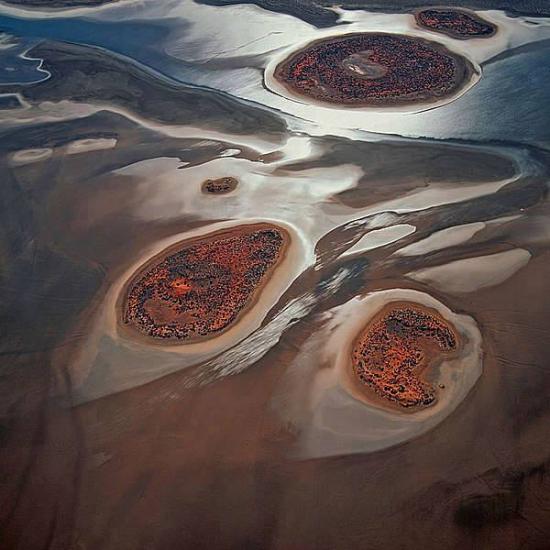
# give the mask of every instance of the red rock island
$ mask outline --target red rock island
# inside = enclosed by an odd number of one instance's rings
[[[410,104],[437,100],[454,94],[468,81],[474,69],[466,59],[433,42],[403,35],[376,33],[359,33],[332,37],[314,42],[287,58],[276,67],[273,77],[290,91],[305,97],[325,102],[350,106],[384,106]]]
[[[401,409],[415,409],[427,407],[435,402],[437,397],[435,388],[424,379],[431,365],[443,355],[452,353],[458,346],[458,339],[454,330],[437,312],[412,303],[391,303],[372,319],[355,341],[352,351],[352,365],[354,373],[361,385],[377,402]]]
[[[203,182],[202,186],[201,186],[203,193],[210,194],[226,194],[231,192],[237,188],[239,182],[236,178],[232,177],[222,177],[217,179],[209,179]]]
[[[266,224],[241,226],[181,243],[170,249],[141,270],[128,285],[123,311],[123,322],[140,332],[155,338],[186,341],[209,338],[228,328],[253,303],[255,294],[263,287],[269,278],[270,272],[284,255],[290,237],[283,229]]]
[[[415,18],[419,26],[457,38],[461,39],[490,37],[495,34],[496,30],[495,26],[472,13],[468,13],[463,11],[452,9],[436,8],[438,9],[427,9],[419,11],[415,13]]]

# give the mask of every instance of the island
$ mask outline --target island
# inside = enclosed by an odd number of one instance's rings
[[[496,32],[496,27],[492,24],[478,16],[474,13],[456,9],[446,8],[434,8],[432,9],[426,9],[415,12],[415,18],[418,25],[423,28],[444,34],[457,39],[485,38],[493,36]]]
[[[290,239],[288,233],[280,227],[264,223],[242,225],[220,231],[176,244],[147,263],[127,284],[123,294],[122,321],[128,328],[149,338],[182,343],[196,342],[218,335],[230,327],[254,304],[256,296],[268,282],[273,271],[285,255]]]
[[[437,390],[428,380],[431,371],[445,355],[453,354],[458,348],[458,337],[453,327],[436,311],[414,303],[404,302],[395,302],[387,305],[370,321],[357,338],[352,346],[351,361],[353,372],[365,393],[367,398],[376,404],[402,410],[416,411],[434,404],[437,399]]]
[[[377,33],[355,33],[322,39],[309,44],[280,62],[274,70],[274,79],[292,94],[311,100],[332,104],[354,107],[381,107],[433,102],[455,95],[471,78],[474,68],[469,61],[440,44],[415,37],[395,34]]]
[[[221,178],[205,180],[202,184],[201,188],[203,193],[208,194],[214,194],[218,195],[225,194],[229,193],[236,189],[239,183],[237,179],[233,177],[221,177]]]

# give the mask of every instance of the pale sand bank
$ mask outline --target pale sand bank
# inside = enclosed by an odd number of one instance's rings
[[[95,139],[83,139],[72,142],[67,145],[66,152],[70,155],[101,150],[106,150],[114,148],[117,143],[117,139],[113,138],[99,138]]]
[[[45,160],[51,157],[53,153],[53,149],[49,148],[37,148],[33,149],[29,149],[17,151],[12,154],[11,160],[11,164],[15,166],[19,166],[34,163]]]
[[[482,222],[476,222],[474,223],[451,227],[438,231],[419,241],[411,244],[395,252],[395,254],[405,256],[415,256],[422,255],[454,246],[464,243],[471,239],[475,234],[484,229],[486,224]]]
[[[393,243],[415,232],[416,230],[415,226],[408,224],[401,224],[393,226],[378,229],[372,230],[365,235],[350,248],[343,253],[341,258],[356,254],[361,253]]]
[[[526,265],[532,256],[526,249],[517,248],[503,252],[479,257],[457,260],[443,265],[422,269],[407,274],[408,277],[417,281],[428,284],[442,291],[453,293],[466,293],[475,291],[482,288],[495,286],[505,281]]]

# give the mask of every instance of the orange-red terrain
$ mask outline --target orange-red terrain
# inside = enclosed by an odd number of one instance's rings
[[[436,401],[436,389],[420,376],[437,357],[455,351],[458,345],[458,340],[452,327],[434,311],[423,308],[416,304],[405,303],[389,305],[371,321],[355,342],[352,352],[352,364],[354,372],[361,383],[388,404],[407,409],[427,407]]]
[[[209,179],[203,182],[202,187],[202,192],[210,194],[225,194],[230,192],[234,190],[238,185],[238,180],[233,177],[223,177],[216,179]]]
[[[254,294],[266,282],[269,272],[283,256],[287,241],[286,235],[281,229],[265,224],[257,224],[238,228],[185,243],[175,251],[170,252],[154,265],[143,270],[130,284],[124,308],[123,322],[152,337],[164,339],[188,340],[212,336],[226,329],[251,302]]]
[[[491,24],[475,15],[457,10],[449,9],[427,9],[417,12],[415,16],[417,23],[424,28],[449,35],[455,38],[460,38],[464,39],[471,38],[487,37],[491,36],[496,32],[496,28]]]
[[[454,93],[468,77],[473,69],[464,58],[452,53],[441,45],[414,37],[393,34],[373,33],[362,33],[333,37],[317,41],[291,56],[276,67],[274,77],[294,92],[322,101],[356,106],[360,106],[414,103],[444,97]]]

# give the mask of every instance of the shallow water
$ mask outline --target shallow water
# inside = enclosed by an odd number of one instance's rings
[[[545,62],[550,36],[550,22],[542,18],[535,27],[528,19],[507,17],[499,12],[483,12],[484,16],[500,27],[495,38],[461,41],[417,28],[412,15],[369,13],[358,11],[341,11],[341,25],[334,29],[318,29],[289,16],[271,13],[252,6],[236,6],[228,10],[199,5],[187,0],[182,3],[168,2],[161,8],[150,2],[122,4],[84,15],[59,18],[0,17],[0,28],[23,40],[23,44],[40,39],[65,41],[100,47],[121,55],[175,81],[210,87],[280,110],[298,118],[290,122],[297,130],[320,135],[330,133],[349,136],[358,131],[449,139],[499,140],[513,132],[516,141],[547,143],[549,138],[545,117],[539,114],[546,90],[550,84],[550,72]],[[436,40],[482,65],[483,79],[455,101],[436,109],[415,108],[393,113],[365,110],[348,112],[344,109],[307,105],[302,101],[289,101],[265,89],[262,83],[262,68],[272,66],[298,44],[304,44],[319,37],[359,31],[403,32]],[[35,62],[20,60],[21,71],[31,73]],[[503,105],[514,104],[515,109],[501,109]]]
[[[0,354],[3,359],[0,469],[10,474],[0,493],[11,508],[0,519],[9,547],[30,548],[303,548],[543,548],[547,528],[549,383],[547,360],[549,223],[546,192],[550,173],[548,112],[550,21],[480,12],[500,28],[494,38],[464,42],[417,29],[412,15],[338,10],[341,24],[320,30],[296,18],[247,5],[212,7],[189,1],[141,1],[50,13],[0,7],[0,54],[6,70],[0,70],[0,158],[3,180],[0,190]],[[169,347],[119,332],[116,306],[126,281],[153,256],[176,242],[224,227],[263,221],[282,225],[292,237],[291,253],[248,314],[225,334],[205,344]],[[321,36],[360,31],[405,32],[444,43],[480,66],[480,76],[455,99],[427,108],[349,110],[299,102],[269,86],[269,68],[287,53]],[[466,340],[461,356],[439,366],[437,375],[447,389],[439,403],[414,414],[382,411],[354,392],[349,383],[349,341],[388,300],[407,298],[438,308]],[[221,177],[236,177],[240,184],[229,195],[202,194],[202,182]]]

